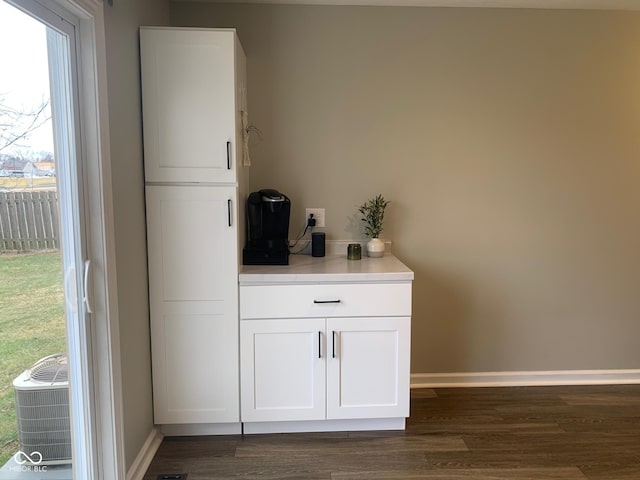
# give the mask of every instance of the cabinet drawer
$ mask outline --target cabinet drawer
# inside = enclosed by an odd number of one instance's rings
[[[386,284],[333,284],[311,285],[256,285],[240,287],[240,319],[312,317],[389,316],[411,316],[411,283],[388,283]]]

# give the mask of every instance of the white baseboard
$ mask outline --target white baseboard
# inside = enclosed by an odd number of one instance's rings
[[[259,422],[252,422],[244,423],[244,434],[250,434],[281,433],[318,432],[355,431],[384,430],[405,430],[405,417],[399,418],[359,419],[330,420],[308,421]]]
[[[640,370],[584,370],[550,371],[498,372],[433,373],[411,374],[411,388],[475,387],[524,386],[580,385],[629,384],[640,384]]]
[[[168,424],[160,425],[161,432],[165,436],[190,436],[213,435],[237,435],[242,433],[242,423],[236,423],[204,424]]]
[[[362,250],[362,256],[366,258],[366,246],[367,240],[360,239],[358,240],[326,240],[326,255],[342,255],[346,257],[347,253],[347,246],[352,243],[360,243]],[[385,244],[385,253],[390,255],[392,247],[392,242],[389,240],[382,239]]]
[[[138,454],[134,460],[126,475],[126,480],[142,480],[147,470],[163,439],[163,436],[158,427],[154,427],[150,433]]]

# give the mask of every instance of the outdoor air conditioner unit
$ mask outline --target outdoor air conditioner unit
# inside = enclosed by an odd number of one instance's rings
[[[56,354],[41,359],[15,379],[13,383],[15,393],[18,436],[21,451],[34,460],[43,459],[38,464],[66,464],[71,463],[72,446],[71,437],[68,380],[68,362],[65,354]]]

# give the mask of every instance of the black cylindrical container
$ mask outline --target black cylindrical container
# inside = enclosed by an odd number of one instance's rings
[[[325,232],[316,232],[312,234],[312,257],[325,257]]]

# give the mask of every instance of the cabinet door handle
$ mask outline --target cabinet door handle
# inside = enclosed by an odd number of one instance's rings
[[[336,358],[336,331],[332,331],[332,358]]]
[[[321,356],[322,350],[322,333],[320,330],[318,333],[318,357],[319,359],[322,358],[322,354]]]
[[[228,211],[228,226],[231,227],[232,225],[232,200],[230,199],[229,198],[227,203]]]
[[[341,303],[341,300],[339,299],[335,299],[337,300],[314,300],[314,304],[328,304]]]
[[[231,142],[227,140],[226,144],[227,164],[227,169],[230,170],[231,168]]]

